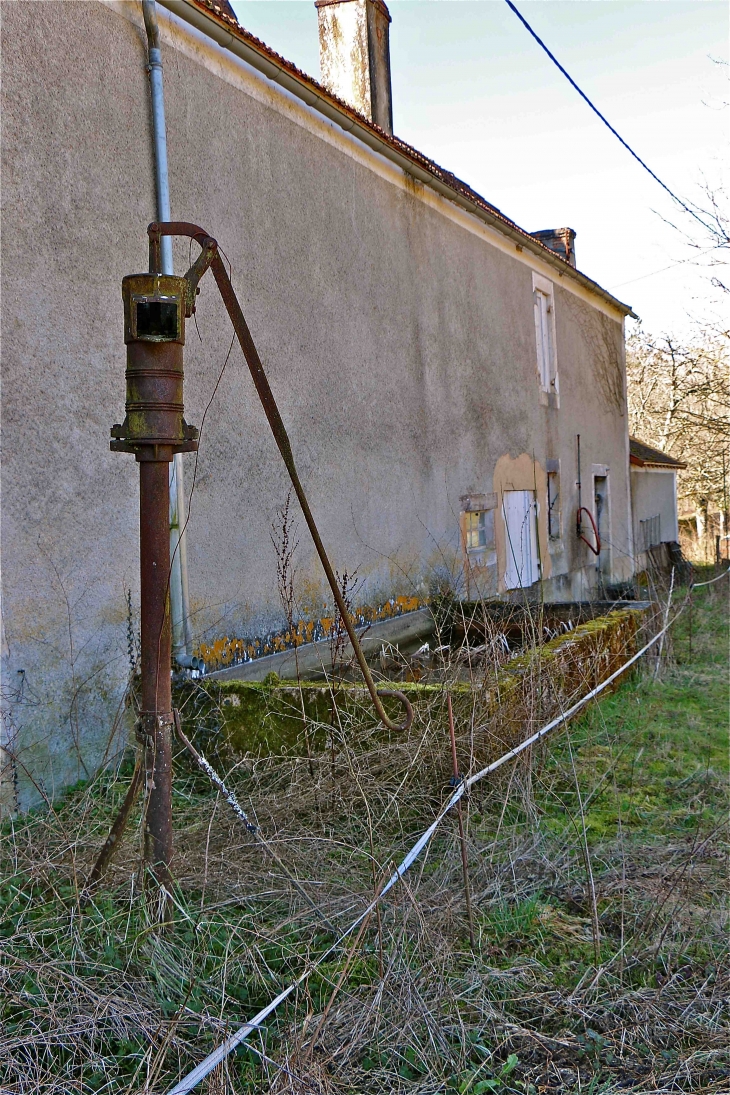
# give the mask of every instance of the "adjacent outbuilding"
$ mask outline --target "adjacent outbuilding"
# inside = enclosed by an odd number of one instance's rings
[[[677,543],[679,539],[677,499],[677,472],[685,468],[687,464],[635,438],[630,438],[630,476],[633,529],[636,570],[642,570],[647,566],[649,550],[663,543]]]

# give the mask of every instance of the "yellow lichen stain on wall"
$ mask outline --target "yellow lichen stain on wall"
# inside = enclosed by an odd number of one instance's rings
[[[495,513],[495,543],[497,554],[498,588],[499,593],[505,592],[504,578],[507,565],[506,542],[506,530],[503,505],[503,496],[505,491],[516,490],[534,492],[538,505],[538,549],[541,579],[551,578],[552,564],[548,547],[547,503],[547,475],[541,464],[528,453],[523,453],[514,458],[507,453],[500,457],[496,464],[493,479],[493,490],[497,495],[497,505]]]
[[[297,568],[293,577],[293,584],[295,600],[298,613],[304,618],[317,619],[327,604],[329,589],[325,590],[325,587],[319,575],[315,573],[315,565],[313,561],[308,568]]]
[[[408,171],[404,169],[403,173],[404,177],[405,190],[407,194],[414,198],[421,198],[425,189],[424,184]]]
[[[327,640],[331,637],[335,622],[334,617],[325,616],[307,620],[299,620],[294,628],[288,628],[259,639],[251,640],[226,636],[209,643],[201,643],[197,652],[209,669],[221,668],[297,647],[310,642]],[[357,628],[418,610],[424,603],[419,597],[399,595],[378,606],[362,606],[353,610],[352,615]]]

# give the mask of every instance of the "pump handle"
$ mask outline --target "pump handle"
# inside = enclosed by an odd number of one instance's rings
[[[409,729],[413,720],[413,708],[403,692],[392,690],[377,690],[360,644],[346,604],[323,544],[297,471],[288,435],[253,340],[215,240],[200,227],[188,222],[154,222],[147,227],[150,244],[150,266],[153,271],[160,269],[160,241],[162,236],[183,236],[191,238],[201,246],[201,254],[185,276],[190,283],[193,304],[198,282],[205,272],[210,267],[247,363],[255,387],[281,455],[286,466],[296,495],[375,708],[380,720],[386,728],[392,731],[404,731]],[[398,725],[388,717],[380,696],[391,696],[398,699],[404,708],[405,721]]]

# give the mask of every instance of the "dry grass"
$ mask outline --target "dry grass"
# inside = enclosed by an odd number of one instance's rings
[[[672,656],[658,683],[638,675],[576,723],[473,791],[465,811],[477,947],[469,949],[456,821],[448,819],[402,885],[391,892],[358,941],[346,943],[325,960],[255,1038],[200,1085],[208,1093],[463,1092],[727,1092],[730,1087],[725,859],[727,596],[717,585],[694,595],[693,664],[687,664],[686,613],[675,630]],[[71,793],[54,810],[17,819],[4,827],[0,923],[0,1078],[2,1094],[163,1091],[328,948],[332,937],[213,792],[180,755],[176,775],[175,923],[163,936],[148,922],[141,890],[139,832],[132,824],[109,876],[87,908],[80,903],[81,886],[130,778],[103,777]],[[225,777],[330,920],[343,927],[353,920],[445,799],[451,769],[448,731],[438,695],[406,739],[383,737],[365,707],[336,709],[330,725],[309,729],[326,737],[325,750],[276,756],[249,755],[235,759]],[[484,732],[476,678],[472,713],[457,725],[460,760],[465,771]]]

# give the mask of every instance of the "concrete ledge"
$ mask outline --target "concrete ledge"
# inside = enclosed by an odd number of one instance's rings
[[[295,650],[290,649],[218,670],[206,675],[206,679],[221,680],[262,681],[272,672],[284,679],[296,679],[298,663],[299,677],[306,678],[318,675],[331,668],[331,656],[329,639],[314,643],[304,644]],[[431,612],[427,609],[419,609],[357,630],[364,652],[371,655],[377,652],[383,642],[405,644],[426,638],[434,632],[435,626]],[[343,660],[347,661],[354,654],[349,640],[344,647]]]

